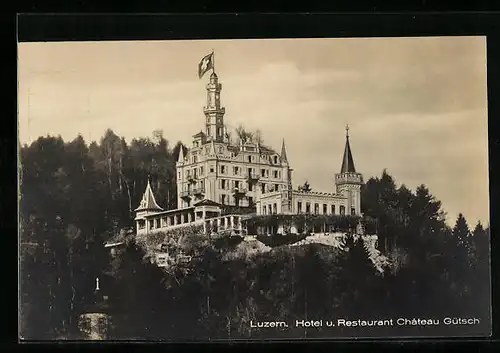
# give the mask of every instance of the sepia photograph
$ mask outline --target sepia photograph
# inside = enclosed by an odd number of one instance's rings
[[[488,145],[487,49],[485,36],[445,36],[437,37],[411,37],[23,42],[18,43],[19,305],[19,341],[62,340],[201,341],[453,337],[489,337],[491,333],[490,224]]]

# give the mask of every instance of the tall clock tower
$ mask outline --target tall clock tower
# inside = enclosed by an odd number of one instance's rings
[[[224,136],[224,120],[225,108],[221,107],[220,98],[220,93],[222,89],[222,85],[218,82],[218,78],[215,72],[212,72],[209,82],[206,87],[207,91],[207,104],[204,108],[204,113],[206,117],[206,130],[207,140],[213,140],[217,142],[223,142]]]

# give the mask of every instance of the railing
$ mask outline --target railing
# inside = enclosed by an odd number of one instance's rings
[[[187,178],[188,182],[191,183],[195,183],[197,178],[196,176],[188,175]]]
[[[259,175],[255,173],[247,173],[247,179],[250,181],[258,181],[260,179],[260,175]]]
[[[186,198],[190,197],[190,192],[188,191],[181,191],[180,193],[180,197],[182,198]]]
[[[233,188],[232,192],[234,193],[232,194],[237,194],[242,195],[246,194],[247,190],[243,188],[236,187],[234,188]]]
[[[192,194],[195,195],[201,195],[205,193],[205,189],[203,188],[194,188]]]

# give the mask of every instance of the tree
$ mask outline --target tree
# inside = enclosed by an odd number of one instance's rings
[[[361,238],[356,239],[351,235],[347,235],[343,247],[345,251],[343,255],[338,259],[337,265],[342,271],[339,281],[339,287],[342,294],[342,304],[341,311],[352,315],[355,313],[360,315],[369,311],[370,302],[368,299],[370,287],[376,275],[376,271],[364,242]]]
[[[298,190],[302,192],[311,192],[311,188],[309,182],[306,180],[304,184],[300,186],[299,186]]]

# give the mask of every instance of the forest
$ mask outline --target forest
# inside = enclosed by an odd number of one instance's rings
[[[27,340],[80,339],[77,320],[93,297],[96,276],[101,278],[102,288],[108,292],[113,325],[109,339],[197,340],[432,335],[482,335],[490,333],[490,225],[469,224],[461,213],[451,227],[447,225],[441,203],[424,184],[412,191],[384,170],[367,180],[362,190],[362,213],[377,220],[378,248],[390,261],[382,273],[376,270],[368,257],[368,252],[362,241],[347,237],[342,250],[315,244],[293,247],[278,246],[271,251],[247,258],[228,258],[227,253],[234,245],[227,241],[209,242],[194,235],[190,250],[194,260],[169,272],[152,264],[133,237],[133,210],[138,204],[149,178],[159,204],[166,209],[176,208],[175,162],[181,148],[186,148],[180,141],[172,145],[156,130],[151,138],[136,138],[129,143],[108,129],[99,141],[88,143],[80,136],[68,142],[57,136],[40,137],[29,145],[20,146],[20,337]],[[479,317],[480,325],[438,327],[320,328],[254,329],[249,321],[287,321],[337,318],[440,318],[445,317]],[[127,243],[120,256],[112,257],[103,244],[107,241],[121,236]]]

